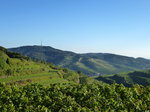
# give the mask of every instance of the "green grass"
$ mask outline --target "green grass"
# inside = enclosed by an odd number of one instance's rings
[[[3,78],[0,79],[0,82],[10,82],[20,80],[22,80],[34,78],[46,76],[50,76],[50,74],[46,73],[43,73],[39,74],[33,74],[29,75],[15,76],[11,76]]]
[[[12,76],[8,77],[0,78],[0,82],[3,83],[10,83],[22,80],[26,81],[24,80],[29,80],[29,78],[32,82],[30,83],[37,83],[45,85],[56,83],[67,83],[68,81],[64,79],[59,77],[59,75],[55,72],[50,72],[52,73],[47,73],[33,74],[29,75],[17,76]],[[29,82],[24,83],[26,84]]]
[[[62,78],[56,78],[54,79],[49,80],[51,79],[47,80],[38,81],[37,83],[39,84],[46,85],[58,83],[66,83],[70,82]]]

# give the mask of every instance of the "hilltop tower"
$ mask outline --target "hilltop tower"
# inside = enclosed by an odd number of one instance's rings
[[[41,43],[41,48],[43,45],[42,44],[42,40]]]

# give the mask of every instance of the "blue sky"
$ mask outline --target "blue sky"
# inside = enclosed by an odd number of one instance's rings
[[[60,49],[73,51],[78,53],[95,52],[105,52],[137,57],[141,57],[150,58],[150,0],[0,0],[0,45],[8,48],[12,47],[16,47],[26,45],[40,45],[41,41],[43,41],[43,45],[51,46]]]

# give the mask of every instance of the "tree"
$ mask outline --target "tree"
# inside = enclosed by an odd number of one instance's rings
[[[7,57],[6,63],[9,64],[10,64],[10,61]]]
[[[7,69],[6,71],[6,75],[9,76],[13,74],[13,71],[11,69]]]

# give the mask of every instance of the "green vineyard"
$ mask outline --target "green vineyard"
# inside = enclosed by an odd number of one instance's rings
[[[69,84],[52,84],[48,86],[44,86],[37,84],[33,84],[19,87],[14,85],[12,86],[6,86],[5,84],[1,84],[0,87],[0,111],[3,112],[149,112],[150,110],[150,86],[146,87],[145,87],[138,85],[136,85],[132,86],[134,87],[128,88],[122,85],[117,84],[109,85],[89,84],[86,85],[82,84],[71,84],[67,83]]]

